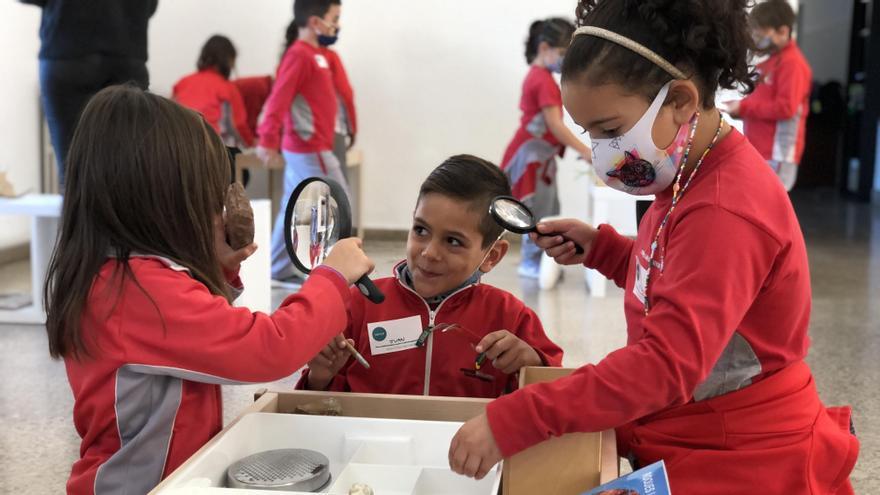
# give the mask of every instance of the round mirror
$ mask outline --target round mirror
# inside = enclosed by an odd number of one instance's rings
[[[341,238],[347,237],[350,233],[341,233],[339,229],[342,211],[328,183],[313,178],[302,182],[292,194],[288,204],[285,220],[289,253],[291,260],[297,268],[307,274],[313,269],[322,263],[333,246]]]
[[[351,236],[351,210],[349,200],[342,186],[332,180],[313,177],[305,180],[298,185],[289,198],[285,214],[284,233],[286,247],[290,259],[297,268],[306,274],[323,263],[337,241]],[[364,296],[378,304],[384,300],[384,295],[365,274],[355,284]]]
[[[519,201],[511,197],[505,196],[500,196],[495,198],[490,206],[490,212],[498,224],[509,231],[520,234],[528,233],[534,231],[536,222],[534,216],[528,207]]]

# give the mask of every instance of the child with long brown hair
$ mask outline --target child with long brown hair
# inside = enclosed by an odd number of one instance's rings
[[[346,327],[350,283],[373,269],[356,239],[341,241],[298,293],[287,298],[271,316],[231,306],[234,291],[242,289],[237,274],[240,263],[256,250],[255,244],[234,251],[224,239],[223,206],[231,164],[220,138],[200,116],[171,101],[130,86],[115,86],[99,92],[84,109],[68,155],[68,179],[59,238],[49,269],[46,292],[50,355],[64,359],[75,400],[74,423],[82,439],[81,458],[75,463],[66,489],[72,493],[146,493],[222,428],[220,383],[272,381],[292,374]]]

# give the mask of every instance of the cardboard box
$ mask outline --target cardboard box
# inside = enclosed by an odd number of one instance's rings
[[[528,495],[542,493],[565,495],[579,495],[590,489],[619,477],[619,468],[614,430],[604,432],[588,433],[571,433],[542,442],[504,461],[502,478],[503,495]],[[570,368],[526,367],[520,371],[520,389],[530,384],[551,381],[567,376],[575,370]]]
[[[618,462],[613,431],[598,433],[572,434],[549,440],[504,461],[502,479],[502,495],[512,495],[545,493],[578,495],[602,483],[618,477]],[[295,390],[287,392],[258,392],[252,405],[150,493],[155,493],[174,482],[181,471],[197,460],[234,425],[247,415],[254,412],[291,413],[296,407],[332,397],[340,401],[343,416],[375,418],[407,419],[464,422],[482,413],[490,399],[325,392]],[[521,373],[521,383],[531,383],[553,379],[571,373],[572,369],[526,368]]]

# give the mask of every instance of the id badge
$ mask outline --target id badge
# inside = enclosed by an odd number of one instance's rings
[[[409,350],[417,347],[416,343],[422,331],[422,323],[420,315],[405,318],[367,324],[371,354],[378,355]]]

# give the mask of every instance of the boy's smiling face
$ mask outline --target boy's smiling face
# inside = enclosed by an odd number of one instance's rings
[[[502,259],[508,248],[507,242],[502,240],[493,246],[483,247],[484,236],[480,231],[480,224],[487,213],[471,202],[435,193],[427,193],[419,199],[414,214],[413,225],[407,240],[407,264],[412,274],[414,290],[425,299],[443,294],[460,286],[479,268],[483,273],[487,273]]]

